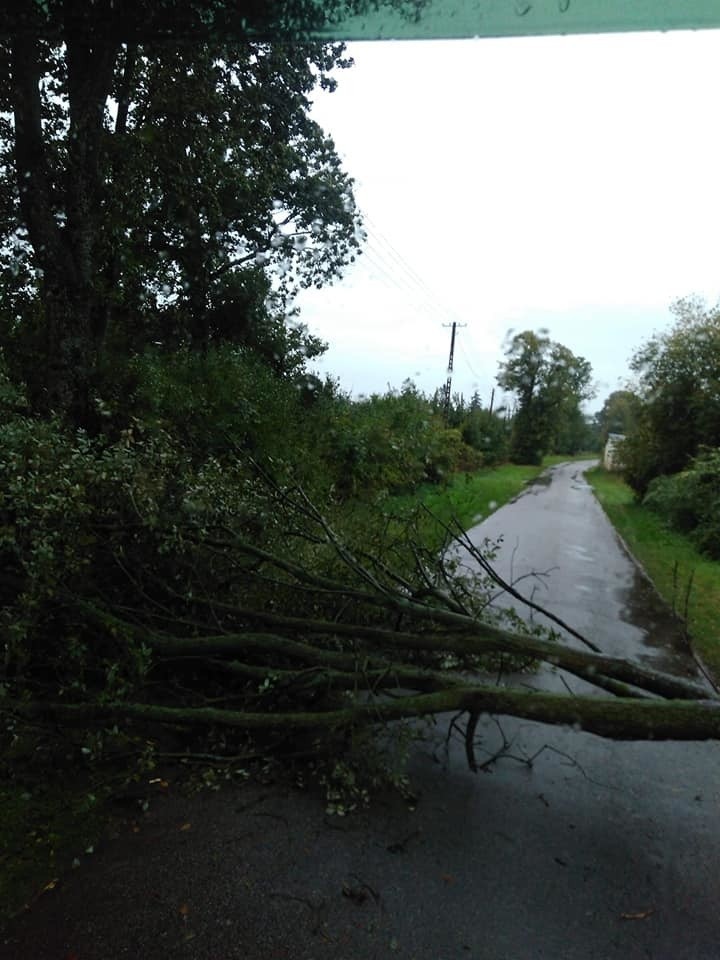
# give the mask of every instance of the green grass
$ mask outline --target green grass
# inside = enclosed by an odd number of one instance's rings
[[[716,677],[720,677],[720,563],[703,557],[686,537],[669,529],[659,516],[634,501],[633,492],[619,476],[595,467],[586,474],[604,510],[634,555],[646,570],[663,598],[686,620],[688,632],[694,648]]]
[[[443,522],[449,522],[454,516],[465,529],[476,524],[520,493],[528,483],[539,475],[546,467],[505,464],[494,468],[481,470],[476,473],[459,474],[452,478],[446,486],[425,488],[421,494],[422,504]]]
[[[386,512],[398,516],[410,513],[421,504],[442,524],[450,524],[456,519],[465,530],[478,523],[522,492],[526,485],[551,466],[572,460],[591,459],[597,454],[584,454],[573,457],[554,455],[545,457],[541,466],[505,464],[471,473],[456,474],[443,486],[427,484],[412,494],[392,497],[385,504]],[[427,543],[439,548],[443,538],[443,530],[428,517],[424,526],[424,538]]]
[[[587,454],[574,457],[558,455],[545,456],[541,466],[506,464],[472,473],[456,475],[444,488],[434,487],[425,488],[422,493],[422,503],[445,523],[455,516],[465,529],[477,523],[514,498],[533,480],[549,467],[573,460],[589,459],[596,455]]]
[[[399,518],[415,513],[420,505],[430,512],[418,518],[420,538],[430,550],[440,549],[445,536],[443,525],[453,525],[456,519],[464,530],[472,527],[521,492],[525,485],[540,474],[545,467],[512,465],[508,464],[471,473],[456,474],[444,485],[424,485],[411,494],[390,497],[384,504],[386,514]]]
[[[589,451],[580,453],[573,455],[565,455],[559,454],[547,455],[543,460],[543,469],[557,464],[577,461],[598,460],[601,455],[597,452]]]

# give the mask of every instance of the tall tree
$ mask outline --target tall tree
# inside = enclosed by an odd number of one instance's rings
[[[362,235],[350,179],[343,172],[333,144],[309,116],[311,91],[318,85],[332,89],[331,70],[349,65],[340,44],[195,43],[122,42],[111,12],[99,4],[91,11],[71,2],[37,4],[36,18],[21,22],[0,49],[0,78],[3,144],[0,159],[0,245],[4,255],[0,289],[3,339],[24,345],[17,353],[35,409],[63,409],[81,423],[89,419],[105,352],[113,337],[126,346],[173,335],[203,346],[213,336],[247,337],[252,311],[270,288],[257,274],[274,277],[274,293],[288,297],[298,285],[321,284],[333,278],[354,256]],[[49,40],[42,32],[49,24],[56,30]]]
[[[514,393],[517,399],[517,410],[514,418],[511,445],[511,455],[516,462],[538,463],[553,446],[565,421],[574,416],[581,402],[592,395],[590,362],[575,355],[566,347],[553,341],[543,332],[525,331],[514,336],[506,352],[506,361],[501,363],[497,381],[502,389]]]

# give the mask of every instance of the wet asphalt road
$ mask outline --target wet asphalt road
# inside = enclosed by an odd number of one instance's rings
[[[419,960],[577,960],[714,960],[720,956],[720,769],[717,744],[611,743],[581,732],[506,719],[481,723],[484,749],[494,753],[504,736],[513,742],[511,755],[483,774],[467,771],[459,744],[446,753],[432,735],[411,763],[419,800],[414,810],[395,797],[376,799],[372,810],[344,820],[327,820],[317,795],[275,783],[185,797],[171,786],[134,828],[126,824],[53,891],[44,895],[0,940],[0,957],[27,960],[113,960],[119,958],[226,960],[415,958]],[[603,649],[688,675],[694,671],[679,630],[620,547],[575,465],[554,470],[551,478],[496,514],[472,536],[506,534],[500,562],[517,574],[554,568],[534,597],[589,634]],[[519,761],[542,750],[531,767]]]
[[[699,672],[684,639],[682,625],[659,599],[654,588],[625,550],[592,493],[582,472],[596,461],[563,464],[550,469],[512,503],[505,506],[467,533],[474,544],[480,547],[485,539],[496,541],[502,537],[502,545],[494,564],[505,580],[516,581],[519,591],[556,615],[595,643],[606,654],[632,658],[643,664],[681,676],[696,678]],[[537,621],[555,626],[540,615],[527,613]],[[578,644],[568,635],[565,640]]]

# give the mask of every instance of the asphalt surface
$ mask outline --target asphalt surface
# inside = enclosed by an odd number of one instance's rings
[[[378,798],[371,809],[345,819],[326,818],[317,792],[271,783],[186,796],[172,784],[134,824],[126,824],[13,924],[0,941],[0,957],[33,960],[111,960],[115,958],[245,960],[368,960],[378,958],[525,960],[611,960],[713,960],[720,956],[720,768],[717,744],[612,743],[584,733],[504,718],[484,719],[479,730],[486,757],[510,740],[509,754],[484,774],[467,771],[459,744],[444,750],[441,726],[415,754],[410,768],[419,800],[412,808],[397,797]],[[625,554],[574,464],[560,469],[471,533],[475,539],[505,533],[499,563],[516,575],[553,568],[548,577],[524,579],[522,585],[539,584],[535,596],[607,649],[686,675],[696,672],[679,627]]]
[[[635,561],[629,556],[592,493],[583,472],[596,461],[556,465],[517,498],[468,532],[469,538],[478,546],[503,539],[494,565],[505,579],[516,582],[518,589],[596,643],[606,654],[627,657],[668,673],[695,678],[699,670],[690,653],[680,621],[673,617]],[[556,626],[540,615],[525,611],[530,619]],[[569,634],[566,641],[578,645]]]

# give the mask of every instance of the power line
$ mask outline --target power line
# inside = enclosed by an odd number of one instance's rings
[[[430,288],[426,282],[405,259],[391,242],[382,232],[372,218],[366,215],[367,233],[379,249],[379,252],[384,252],[395,264],[412,285],[417,288],[428,302],[432,303],[435,310],[442,315],[448,316],[457,322],[461,322],[455,311],[439,298],[435,291]]]
[[[438,317],[438,311],[434,304],[429,301],[422,290],[410,281],[407,276],[393,269],[392,264],[388,265],[382,251],[371,244],[365,246],[363,254],[371,269],[375,270],[384,284],[395,292],[399,292],[403,297],[411,303],[414,308],[425,312],[430,319],[436,321]]]
[[[459,345],[460,350],[471,373],[477,380],[481,379],[480,375],[475,371],[470,360],[468,355],[461,341]]]

